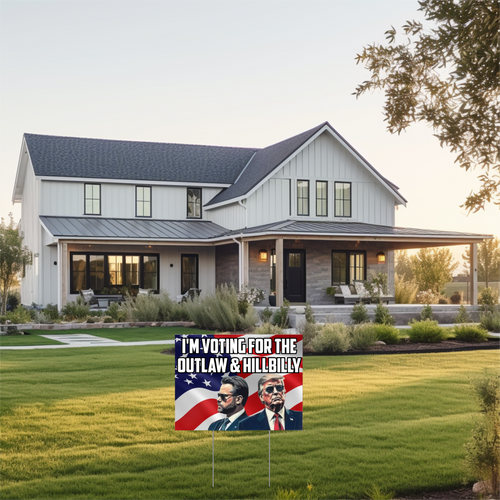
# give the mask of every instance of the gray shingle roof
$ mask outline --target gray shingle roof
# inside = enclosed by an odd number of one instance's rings
[[[145,181],[158,181],[230,184],[234,182],[257,149],[241,148],[126,141],[25,134],[25,138],[36,176],[75,177],[105,179],[119,179]]]
[[[105,239],[144,240],[203,240],[216,237],[228,230],[210,221],[192,221],[184,220],[180,221],[141,219],[115,219],[80,217],[41,216],[40,219],[48,230],[54,237],[69,238]]]

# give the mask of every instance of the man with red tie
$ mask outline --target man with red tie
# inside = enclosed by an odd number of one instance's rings
[[[285,408],[286,393],[283,376],[275,374],[266,374],[258,381],[258,394],[261,401],[265,408],[261,411],[239,422],[239,430],[302,430],[302,412],[293,411]]]

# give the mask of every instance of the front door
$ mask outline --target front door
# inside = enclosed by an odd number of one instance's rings
[[[284,249],[284,298],[292,302],[305,302],[306,298],[305,288],[306,282],[305,278],[306,274],[305,263],[305,250],[300,250]]]

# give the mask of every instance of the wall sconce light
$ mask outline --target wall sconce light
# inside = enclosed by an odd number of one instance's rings
[[[263,249],[261,250],[259,250],[259,261],[263,262],[267,262],[268,256],[268,251]]]
[[[385,253],[383,252],[379,252],[377,255],[377,259],[378,263],[385,263],[386,259]]]

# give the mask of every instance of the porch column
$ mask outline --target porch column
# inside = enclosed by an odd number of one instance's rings
[[[478,288],[477,265],[477,243],[472,243],[474,244],[470,244],[470,274],[471,276],[470,281],[471,291],[470,289],[471,295],[471,305],[478,305]]]
[[[242,267],[240,272],[241,280],[239,286],[240,290],[245,285],[249,284],[249,241],[242,241],[241,246],[242,257],[241,262]]]
[[[60,299],[59,308],[60,309],[65,306],[67,302],[68,292],[68,251],[67,247],[69,246],[65,243],[61,243],[63,244],[59,244],[59,253],[60,251],[58,262],[59,270],[58,268],[59,280]]]
[[[283,255],[284,251],[283,238],[279,239],[276,239],[276,243],[275,247],[276,251],[276,306],[280,308],[283,304],[284,297],[283,276]]]

